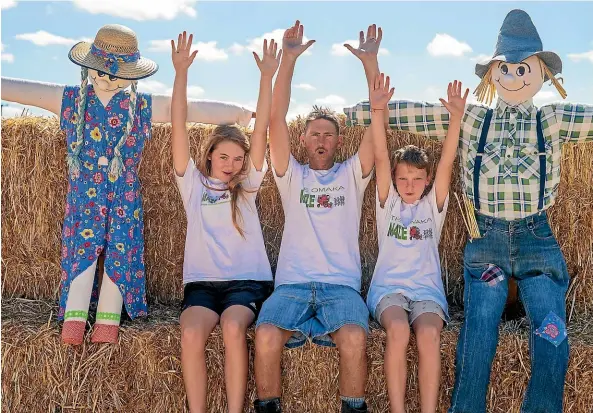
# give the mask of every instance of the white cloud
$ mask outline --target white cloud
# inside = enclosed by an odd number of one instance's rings
[[[224,60],[228,60],[228,54],[222,49],[216,48],[217,42],[215,41],[211,41],[209,42],[198,42],[192,45],[192,52],[197,49],[199,51],[196,57],[197,59],[202,60],[209,61]],[[171,52],[171,40],[152,40],[148,43],[150,44],[148,51],[159,52]]]
[[[473,57],[470,57],[470,61],[477,62],[475,63],[480,63],[488,60],[492,58],[492,56],[491,55],[483,54],[479,54]]]
[[[189,85],[187,88],[187,94],[188,98],[198,98],[202,97],[205,92],[205,91],[202,87]],[[170,92],[172,95],[172,89],[171,87]]]
[[[24,40],[29,41],[33,43],[38,46],[59,45],[72,46],[80,41],[84,41],[88,40],[87,38],[76,40],[77,39],[68,38],[57,35],[52,34],[43,30],[38,31],[34,33],[17,34],[15,38],[19,40]]]
[[[298,116],[305,116],[309,113],[310,113],[312,109],[312,104],[302,103],[301,104],[293,105],[289,108],[289,110],[287,114],[287,120],[293,120]]]
[[[161,82],[156,80],[146,79],[142,79],[144,80],[139,80],[138,85],[138,90],[146,93],[155,94],[165,94],[169,88],[168,86]]]
[[[472,52],[472,48],[467,43],[459,41],[448,34],[442,33],[444,34],[436,34],[434,38],[427,46],[427,50],[431,56],[437,57],[444,56],[453,56],[458,57],[462,56],[466,53]]]
[[[168,86],[161,82],[156,80],[147,79],[143,79],[138,82],[138,90],[147,93],[153,94],[166,95],[171,96],[172,94],[173,88]],[[201,98],[206,91],[201,87],[196,85],[188,85],[187,90],[187,94],[188,98]]]
[[[6,62],[9,63],[13,63],[14,61],[14,55],[10,53],[5,53],[4,50],[5,46],[2,42],[0,45],[0,52],[1,60]]]
[[[2,10],[11,8],[15,6],[17,2],[14,0],[1,0],[1,8]]]
[[[237,43],[233,43],[233,45],[228,48],[228,51],[236,55],[240,55],[245,51],[245,47],[244,46]]]
[[[316,103],[324,105],[341,105],[346,103],[346,101],[343,97],[336,95],[329,95],[323,98],[319,98],[315,100]]]
[[[304,89],[302,90],[313,91],[317,89],[313,86],[307,83],[301,83],[294,86],[294,87],[298,89]]]
[[[340,113],[345,106],[346,103],[346,99],[338,95],[330,94],[330,95],[320,98],[315,99],[315,103],[329,108],[339,113]]]
[[[556,92],[547,90],[548,91],[540,90],[533,98],[534,103],[536,106],[540,106],[554,102],[558,101],[560,98],[558,94]]]
[[[1,61],[9,63],[13,63],[14,61],[14,55],[9,53],[2,53],[1,56]]]
[[[581,53],[576,53],[568,54],[567,57],[573,61],[578,62],[582,60],[588,60],[593,63],[593,50],[590,51]]]
[[[105,14],[117,17],[126,18],[140,21],[145,20],[154,20],[158,19],[171,20],[180,15],[188,16],[193,18],[198,15],[194,7],[197,0],[129,0],[125,1],[115,0],[73,0],[74,6],[93,14]]]
[[[352,54],[343,44],[348,44],[355,48],[358,48],[359,40],[345,40],[345,42],[332,44],[330,53],[335,56],[346,56]],[[384,48],[379,48],[378,55],[381,56],[385,56],[390,54],[388,50]]]

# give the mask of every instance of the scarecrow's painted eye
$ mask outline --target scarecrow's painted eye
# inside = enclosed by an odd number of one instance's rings
[[[516,71],[516,74],[519,76],[523,76],[525,73],[525,68],[524,66],[520,66]]]
[[[97,72],[99,77],[103,77],[107,74],[105,72],[99,71]]]
[[[117,77],[110,75],[109,74],[109,79],[110,81],[114,81],[118,79]]]
[[[500,69],[503,75],[506,75],[508,72],[508,66],[505,64],[504,64],[500,66]]]

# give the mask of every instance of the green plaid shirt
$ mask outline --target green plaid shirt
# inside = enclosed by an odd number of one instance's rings
[[[521,219],[537,212],[540,179],[536,124],[537,109],[530,100],[516,106],[510,106],[499,99],[493,113],[482,160],[479,187],[480,213],[507,220]],[[540,107],[547,156],[546,169],[546,182],[544,194],[544,210],[553,205],[558,192],[562,144],[569,142],[576,143],[593,141],[593,105],[555,103]],[[446,137],[449,121],[449,113],[443,105],[405,101],[391,101],[389,105],[390,127],[422,135],[428,138],[442,140]],[[462,121],[459,148],[460,163],[464,192],[473,201],[473,168],[484,119],[488,106],[468,104]],[[370,104],[366,101],[344,110],[348,125],[370,125]]]

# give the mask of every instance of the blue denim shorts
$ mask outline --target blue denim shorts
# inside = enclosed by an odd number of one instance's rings
[[[305,344],[307,338],[311,338],[313,343],[324,346],[334,347],[335,345],[329,335],[345,325],[357,325],[361,327],[368,333],[368,322],[369,314],[368,309],[359,292],[350,287],[341,285],[315,282],[295,284],[286,284],[278,286],[267,300],[263,304],[256,324],[256,328],[263,324],[271,324],[283,330],[294,331],[293,335],[285,345],[289,348],[295,348]]]

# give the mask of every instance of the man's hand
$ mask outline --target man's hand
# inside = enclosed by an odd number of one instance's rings
[[[171,40],[172,54],[172,59],[173,65],[176,71],[187,71],[189,67],[193,62],[198,52],[197,50],[190,54],[191,47],[193,39],[193,34],[190,34],[189,39],[187,39],[187,35],[185,31],[183,33],[178,35],[178,42],[176,46],[174,40]]]
[[[379,26],[378,31],[376,24],[368,26],[366,39],[363,31],[360,31],[359,36],[359,45],[357,49],[348,44],[343,45],[353,54],[360,59],[364,66],[372,63],[376,63],[382,37],[382,30]]]
[[[282,48],[284,55],[285,59],[288,59],[294,61],[306,50],[316,41],[314,40],[310,40],[303,45],[304,26],[300,24],[299,20],[295,21],[295,25],[285,31],[283,38]]]

